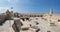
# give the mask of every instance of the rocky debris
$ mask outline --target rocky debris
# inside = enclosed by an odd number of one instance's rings
[[[12,16],[11,11],[10,13],[8,9],[6,12],[6,14],[1,14],[0,17],[0,25],[4,25],[2,24],[6,22],[6,20],[11,20],[12,18],[11,19]]]
[[[14,18],[14,24],[12,26],[15,32],[19,32],[21,29],[22,23],[20,22],[20,18]]]
[[[58,14],[59,15],[53,14],[53,11],[51,9],[50,12],[51,10],[50,14],[25,14],[13,13],[13,11],[10,12],[8,9],[5,14],[1,14],[0,17],[0,32],[60,32],[60,15]]]
[[[13,20],[6,20],[5,24],[4,22],[2,26],[0,26],[0,32],[14,32],[14,29],[13,31],[12,26],[14,22]]]

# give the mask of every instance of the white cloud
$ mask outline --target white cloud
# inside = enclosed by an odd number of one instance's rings
[[[6,12],[7,9],[11,10],[7,7],[0,7],[0,13],[2,13]]]
[[[18,3],[19,0],[0,0],[0,3],[5,3],[6,2],[14,4],[12,3]]]
[[[8,2],[14,4],[12,3],[16,3],[20,0],[5,0]]]
[[[9,2],[12,0],[5,0]]]

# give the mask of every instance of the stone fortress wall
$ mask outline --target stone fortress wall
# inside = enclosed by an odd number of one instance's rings
[[[0,25],[1,23],[0,28],[0,32],[10,32],[8,31],[13,32],[60,32],[60,15],[58,14],[53,14],[53,10],[51,9],[49,14],[24,14],[14,13],[12,10],[11,13],[8,9],[6,13],[2,13],[0,16]],[[3,20],[5,21],[2,21]],[[4,24],[1,24],[2,23]]]

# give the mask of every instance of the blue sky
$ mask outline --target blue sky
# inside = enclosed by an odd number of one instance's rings
[[[54,13],[59,14],[60,14],[60,0],[0,0],[0,13],[3,12],[4,12],[8,9],[12,10],[10,8],[13,7],[12,11],[13,9],[13,11],[21,13],[49,13],[49,11],[52,7]]]

